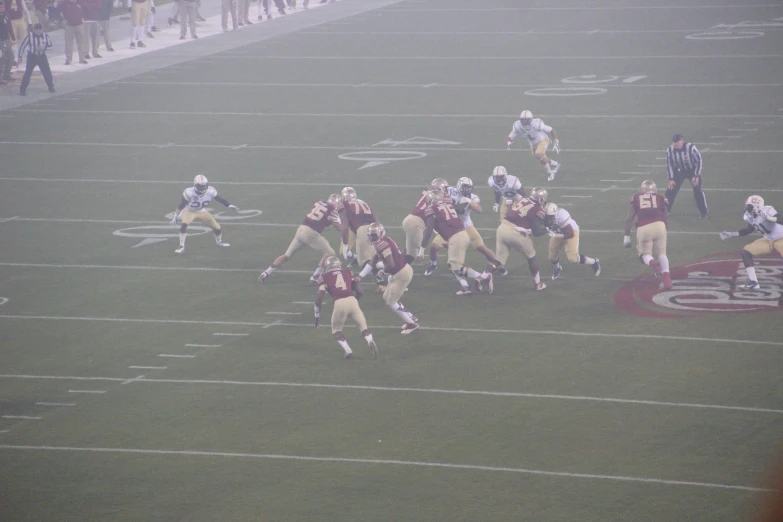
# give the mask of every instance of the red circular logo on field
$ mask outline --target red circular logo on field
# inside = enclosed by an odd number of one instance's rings
[[[659,282],[653,274],[643,275],[623,285],[615,295],[615,302],[622,309],[637,316],[667,318],[692,317],[713,314],[756,312],[778,310],[783,304],[781,294],[783,287],[783,258],[767,258],[757,259],[755,269],[760,286],[760,290],[748,291],[740,287],[748,280],[742,261],[734,254],[719,254],[692,264],[671,268],[673,288],[669,290],[659,290]],[[714,257],[725,257],[731,255],[731,259],[714,259]]]

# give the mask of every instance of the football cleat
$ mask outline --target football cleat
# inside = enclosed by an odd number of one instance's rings
[[[220,241],[215,244],[220,247],[229,247],[230,245],[230,244],[224,241]]]
[[[548,181],[553,181],[561,165],[561,164],[558,163],[555,167],[550,167],[551,169],[548,175]]]
[[[758,215],[763,210],[764,206],[764,201],[762,197],[757,195],[752,195],[746,200],[745,207],[746,212],[750,213],[754,217]]]
[[[352,268],[357,266],[358,264],[358,260],[356,256],[349,258],[347,265],[346,264],[347,268]]]
[[[654,181],[646,180],[641,183],[640,189],[640,193],[645,194],[657,194],[657,187]]]
[[[265,271],[261,273],[258,278],[258,282],[259,282],[263,283],[269,276],[267,272],[265,272]]]
[[[349,359],[352,358],[353,352],[351,351],[346,351],[344,357],[345,359]]]
[[[745,284],[740,287],[745,290],[760,290],[760,286],[758,282],[759,281],[750,280]]]
[[[541,282],[537,284],[536,283],[535,290],[538,291],[542,291],[546,289],[547,288],[545,284],[546,283]]]
[[[474,287],[477,293],[481,293],[483,290],[483,285],[481,279],[473,279]]]
[[[663,289],[667,290],[671,290],[673,286],[672,283],[670,272],[664,272],[663,274],[662,283]]]
[[[553,268],[552,280],[554,280],[558,279],[561,274],[563,269],[562,265],[558,264],[554,265]]]
[[[487,279],[486,279],[488,291],[489,294],[492,294],[494,290],[494,277],[492,273],[489,273]]]
[[[418,323],[413,323],[415,324],[406,324],[402,329],[401,334],[403,335],[407,335],[418,329],[420,327]]]
[[[380,270],[375,276],[375,280],[376,284],[381,285],[383,285],[386,281],[386,272],[382,270]]]
[[[503,166],[496,166],[493,170],[492,176],[493,180],[498,187],[504,187],[507,181],[507,175],[508,177],[507,169]]]
[[[424,274],[425,276],[429,276],[433,274],[437,268],[437,265],[433,264],[430,264],[425,270]]]
[[[194,179],[194,186],[196,190],[197,194],[202,195],[206,193],[208,186],[208,180],[205,175],[199,174]]]
[[[377,345],[374,340],[368,342],[368,347],[373,358],[377,358],[379,354],[379,351]]]
[[[309,281],[313,283],[318,283],[318,277],[317,279],[314,275],[310,277]],[[260,277],[259,279],[261,280]]]
[[[595,258],[595,262],[592,267],[595,276],[599,276],[601,272],[601,270],[600,263],[598,258]]]
[[[180,254],[184,253],[185,248],[183,245],[175,250],[175,253]]]
[[[471,291],[469,287],[467,286],[463,287],[461,287],[461,289],[456,292],[456,295],[460,296],[465,295],[470,295],[471,293]]]
[[[501,276],[507,276],[509,272],[505,266],[501,266],[498,270],[498,274]]]

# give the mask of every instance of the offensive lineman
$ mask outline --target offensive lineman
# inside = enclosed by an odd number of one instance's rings
[[[507,170],[504,166],[497,166],[488,180],[489,187],[493,190],[495,202],[493,206],[493,212],[500,212],[500,221],[502,222],[506,215],[508,207],[516,201],[525,196],[525,191],[520,181],[516,176],[508,175]]]
[[[507,148],[510,149],[515,139],[519,136],[523,135],[528,139],[532,153],[546,169],[548,174],[548,181],[553,181],[560,167],[560,163],[545,156],[550,143],[550,133],[553,146],[553,150],[560,155],[560,146],[556,131],[551,127],[547,125],[539,118],[534,118],[530,110],[525,110],[520,114],[520,118],[513,124],[511,133],[507,136]]]
[[[745,211],[743,218],[748,226],[736,232],[724,231],[720,233],[720,238],[724,240],[730,237],[745,236],[755,231],[760,232],[763,236],[744,247],[741,253],[743,262],[748,276],[748,282],[741,288],[749,290],[756,290],[760,289],[754,266],[754,256],[771,254],[776,251],[783,256],[783,226],[779,222],[779,218],[773,206],[766,206],[762,197],[754,194],[746,200]]]
[[[315,202],[309,213],[305,217],[298,229],[286,252],[282,255],[276,258],[270,266],[260,274],[258,280],[263,283],[271,274],[275,270],[287,261],[303,246],[308,246],[325,256],[334,256],[334,251],[322,234],[330,224],[340,231],[343,245],[348,243],[348,228],[346,224],[346,218],[341,196],[332,193],[326,201],[320,200]],[[310,280],[316,282],[323,270],[322,262],[319,264]]]
[[[317,292],[314,307],[315,327],[319,327],[321,306],[324,294],[328,291],[333,300],[334,305],[331,319],[332,331],[336,340],[344,350],[346,359],[351,358],[353,353],[342,331],[348,317],[353,319],[367,343],[373,358],[378,357],[378,348],[367,325],[365,317],[359,306],[357,298],[361,297],[362,293],[359,283],[354,280],[350,270],[342,268],[341,261],[336,256],[329,256],[325,262],[325,270],[318,278],[319,288]]]
[[[539,267],[535,255],[535,250],[531,237],[538,237],[546,232],[544,225],[545,212],[539,203],[531,198],[521,198],[512,205],[505,218],[498,227],[496,237],[496,251],[499,259],[504,266],[512,248],[521,253],[527,258],[530,271],[533,277],[536,291],[543,291],[547,286],[541,281]]]
[[[367,238],[368,226],[377,220],[370,206],[365,202],[357,198],[356,190],[352,187],[344,187],[341,193],[349,230],[349,242],[341,247],[343,256],[349,261],[348,268],[358,265],[362,267],[365,263],[369,262],[373,254],[371,245]],[[351,242],[356,246],[356,254],[351,252]]]
[[[625,224],[624,246],[629,249],[632,245],[630,234],[634,218],[637,218],[637,250],[640,261],[654,269],[658,278],[660,269],[662,280],[662,287],[667,290],[673,288],[669,268],[669,262],[666,252],[667,235],[668,199],[658,194],[656,184],[650,180],[644,180],[641,185],[640,191],[632,196]],[[653,256],[653,252],[657,258],[657,262]]]
[[[549,249],[549,259],[553,266],[552,280],[558,279],[563,269],[559,262],[559,255],[564,250],[568,260],[573,263],[591,265],[595,276],[600,275],[601,269],[598,258],[592,258],[579,253],[579,226],[567,210],[558,207],[553,203],[547,203],[544,208],[545,212],[545,225],[548,230],[550,238]]]
[[[423,190],[414,208],[409,215],[404,218],[402,225],[406,236],[406,240],[404,253],[406,261],[410,264],[414,261],[417,252],[422,243],[423,236],[426,226],[425,221],[428,216],[432,214],[432,209],[429,203],[429,199],[433,190],[444,190],[448,184],[446,180],[442,178],[436,178],[431,183],[430,187]]]
[[[222,229],[210,212],[205,209],[213,199],[233,210],[240,211],[237,206],[231,204],[221,197],[213,186],[208,185],[208,179],[203,175],[199,174],[194,179],[194,186],[184,190],[182,199],[174,214],[171,224],[176,225],[181,221],[179,240],[180,246],[174,252],[178,254],[184,253],[188,225],[197,220],[212,228],[218,246],[225,247],[231,246],[222,240]]]

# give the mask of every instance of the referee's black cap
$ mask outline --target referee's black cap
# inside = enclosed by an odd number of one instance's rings
[[[680,141],[684,139],[684,137],[681,133],[677,133],[673,135],[672,142],[675,143]]]

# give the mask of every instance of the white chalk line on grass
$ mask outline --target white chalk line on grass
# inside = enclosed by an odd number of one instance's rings
[[[3,444],[0,449],[10,450],[82,452],[194,457],[192,456],[297,461],[381,465],[438,468],[457,470],[497,472],[571,478],[668,485],[726,489],[756,492],[768,490],[756,487],[739,485],[637,477],[566,472],[519,468],[433,462],[335,457],[322,457],[290,455],[206,451],[97,447],[37,446]]]
[[[103,394],[107,392],[104,390],[73,390],[69,389],[67,393],[73,393],[94,394]]]
[[[550,330],[504,329],[464,328],[422,326],[419,330],[428,331],[484,333],[524,334],[533,335],[552,335],[638,339],[703,342],[708,343],[734,343],[782,347],[783,342],[722,338],[709,338],[686,336],[679,336],[586,332]],[[48,316],[40,315],[6,315],[0,315],[0,319],[24,320],[81,321],[168,324],[223,325],[221,326],[235,325],[261,327],[277,326],[282,327],[301,327],[314,328],[310,322],[305,324],[278,322],[273,323],[232,321],[156,319],[141,319],[106,317]],[[390,329],[399,330],[399,326],[373,325],[373,329]],[[159,357],[196,357],[191,355],[160,354]],[[346,325],[346,328],[353,328],[353,325]]]
[[[70,403],[50,402],[36,402],[36,405],[42,406],[61,407],[71,407],[76,406],[76,403]]]
[[[694,403],[604,397],[514,392],[505,392],[474,390],[376,386],[336,384],[260,381],[188,379],[138,378],[130,380],[119,378],[105,377],[100,380],[123,383],[128,382],[154,384],[183,384],[183,385],[280,387],[349,390],[446,395],[455,395],[499,397],[530,399],[557,400],[655,406],[714,410],[741,411],[763,413],[783,414],[783,409]],[[16,374],[0,375],[0,379],[55,380],[83,380],[77,376],[61,376]]]
[[[18,420],[40,420],[43,418],[39,416],[35,416],[13,415],[3,415],[2,417],[3,419]]]
[[[535,6],[513,7],[488,7],[478,8],[456,7],[441,8],[429,7],[418,8],[402,7],[385,8],[384,13],[405,12],[478,12],[482,13],[491,12],[532,11],[615,11],[638,10],[690,10],[735,8],[739,9],[754,8],[779,8],[781,4],[750,4],[722,5],[718,4],[690,5],[679,4],[675,5],[661,5],[650,4],[641,6]]]
[[[247,333],[230,333],[216,332],[211,335],[216,336],[236,337],[240,337],[249,336],[249,334]]]
[[[224,346],[221,344],[200,344],[188,343],[183,345],[186,347],[205,348],[216,348]]]
[[[749,59],[782,58],[783,54],[742,54],[666,55],[584,55],[518,56],[418,56],[414,55],[400,56],[357,56],[347,55],[325,56],[281,55],[235,54],[220,54],[213,57],[222,60],[241,60],[245,61],[253,59],[258,61],[271,60],[308,60],[331,61],[356,61],[360,60],[379,61],[478,61],[520,61],[529,60],[534,61],[549,60],[602,60],[606,59],[625,60],[658,59],[672,60],[681,59],[715,59],[730,58]]]
[[[282,88],[289,87],[326,88],[339,88],[358,87],[353,83],[289,83],[245,82],[197,82],[162,80],[153,81],[125,81],[116,83],[135,85],[197,86],[210,87],[241,87],[256,88],[261,87]],[[469,89],[479,89],[562,88],[563,83],[553,84],[464,84],[430,83],[426,84],[416,83],[383,83],[368,82],[359,85],[363,87],[381,88],[426,89],[436,87],[440,88]],[[641,89],[666,88],[707,88],[728,87],[733,88],[756,87],[783,87],[783,83],[710,83],[698,84],[694,83],[672,84],[626,83],[611,84],[607,83],[600,86],[607,88]]]

